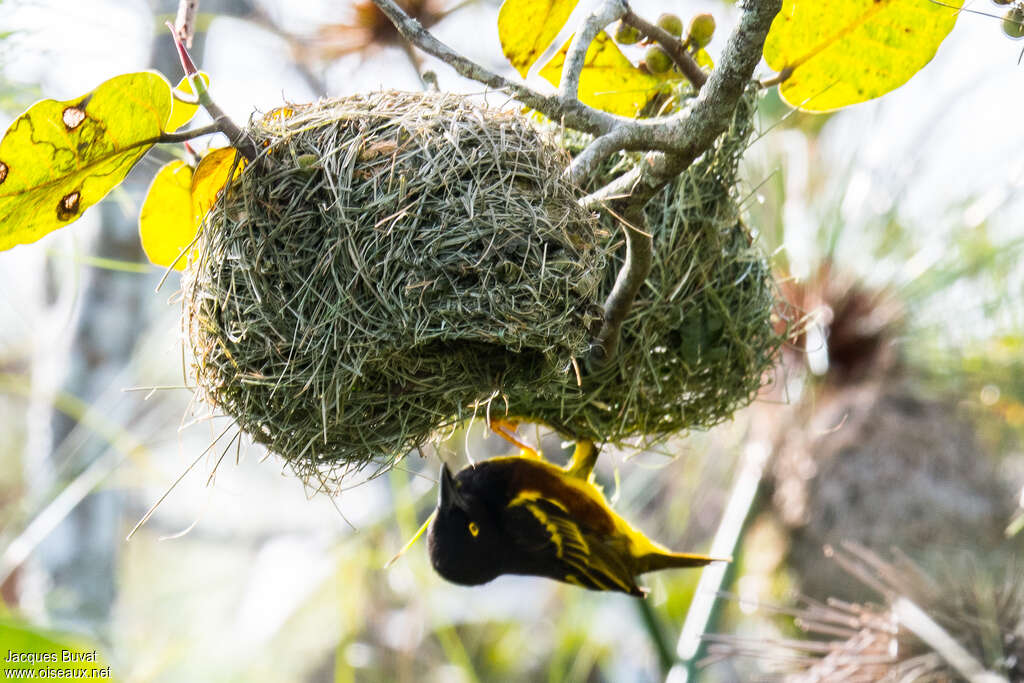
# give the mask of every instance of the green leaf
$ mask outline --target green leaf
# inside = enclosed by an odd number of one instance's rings
[[[43,100],[35,104],[13,122],[0,142],[0,250],[35,241],[49,233],[72,222],[122,181],[132,167],[146,152],[165,129],[172,108],[170,84],[156,72],[142,72],[113,77],[83,97],[68,101]]]
[[[602,31],[589,46],[580,78],[579,97],[583,103],[610,113],[633,117],[663,88],[664,80],[634,66],[607,34]],[[541,70],[539,75],[558,87],[571,38]]]
[[[190,121],[198,110],[199,106],[198,102],[194,103],[184,101],[178,98],[178,91],[187,95],[196,96],[190,79],[186,76],[181,79],[172,95],[173,96],[172,107],[170,118],[165,128],[166,131],[176,131]],[[205,85],[209,86],[210,78],[206,73],[200,71],[200,75]]]
[[[10,616],[2,616],[0,620],[0,642],[3,646],[5,678],[13,678],[24,674],[25,678],[71,678],[88,681],[114,681],[109,667],[96,645],[81,637],[43,629]],[[18,661],[5,661],[13,657]]]
[[[498,17],[498,31],[503,52],[513,66],[524,77],[559,33],[579,0],[503,0]]]
[[[781,74],[790,73],[780,86],[780,94],[791,106],[820,113],[878,97],[902,85],[929,62],[955,23],[962,0],[948,0],[942,4],[925,0],[784,0],[783,6],[773,23],[765,44],[764,55],[769,66]]]
[[[148,190],[140,212],[139,222],[141,243],[146,256],[156,265],[167,267],[173,263],[176,270],[183,270],[187,262],[187,258],[179,258],[181,252],[189,246],[195,237],[196,227],[193,215],[191,192],[193,169],[182,161],[175,160],[162,167],[154,178]]]

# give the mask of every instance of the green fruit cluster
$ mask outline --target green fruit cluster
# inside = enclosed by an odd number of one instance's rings
[[[682,21],[677,15],[669,13],[662,13],[657,20],[657,26],[658,26],[677,38],[682,35],[683,25]]]
[[[688,31],[687,42],[688,47],[695,50],[704,48],[710,43],[716,27],[715,19],[711,14],[703,13],[694,16],[691,20]]]
[[[646,52],[644,61],[649,71],[654,74],[659,74],[667,72],[672,66],[673,62],[671,57],[662,47],[654,45],[648,48]]]
[[[1004,17],[1003,22],[1003,30],[1004,34],[1013,39],[1017,39],[1024,38],[1024,6],[1015,6],[1008,11]]]
[[[625,45],[631,45],[637,43],[641,37],[639,30],[633,27],[620,22],[614,35],[615,42]]]

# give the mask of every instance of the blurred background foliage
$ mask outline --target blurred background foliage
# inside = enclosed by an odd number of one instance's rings
[[[8,613],[2,633],[63,631],[97,644],[121,681],[656,681],[668,675],[700,573],[683,571],[650,575],[647,602],[516,576],[474,590],[444,584],[431,570],[422,543],[382,569],[433,509],[438,456],[459,463],[508,451],[509,445],[473,424],[430,452],[410,455],[388,476],[350,487],[334,498],[308,495],[284,467],[194,404],[184,382],[175,274],[154,294],[162,272],[143,263],[134,232],[140,194],[170,149],[144,159],[131,182],[72,229],[0,255],[0,591]],[[985,561],[1020,552],[1024,475],[1024,264],[1024,207],[1019,46],[1001,38],[996,20],[965,14],[933,63],[906,86],[880,100],[822,117],[791,113],[771,91],[761,100],[760,131],[745,161],[746,210],[777,270],[784,295],[809,322],[787,350],[761,399],[715,430],[679,436],[653,452],[607,451],[598,475],[620,513],[673,549],[705,550],[719,525],[742,463],[763,455],[765,474],[711,624],[712,632],[764,642],[801,635],[791,619],[763,605],[792,605],[799,597],[864,599],[870,592],[822,555],[822,546],[851,538],[883,551],[893,546],[927,568],[942,568],[960,556]],[[418,89],[420,69],[435,69],[442,88],[483,96],[478,86],[402,46],[367,3],[203,0],[198,53],[221,105],[237,120],[287,102],[385,87]],[[161,25],[177,4],[161,0],[4,0],[0,6],[0,123],[5,125],[36,97],[70,97],[117,73],[153,67],[179,78]],[[491,68],[508,70],[498,49],[495,1],[411,2],[409,7],[446,42]],[[688,674],[694,680],[741,681],[762,676],[768,661],[730,656]],[[717,58],[736,13],[732,3],[693,0],[671,7],[682,16],[711,11],[722,28],[708,50]],[[667,8],[654,1],[635,3],[638,13],[653,17]],[[549,435],[535,436],[556,459],[565,446]],[[156,511],[127,543],[123,539],[158,499]]]

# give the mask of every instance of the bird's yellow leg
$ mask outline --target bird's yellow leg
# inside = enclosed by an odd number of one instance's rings
[[[539,451],[529,446],[522,442],[517,438],[516,431],[518,424],[517,422],[500,418],[489,420],[490,429],[500,437],[520,448],[520,455],[539,458],[541,457]]]
[[[570,476],[577,477],[589,481],[593,478],[593,470],[596,464],[599,451],[592,441],[584,439],[577,442],[572,456],[569,462],[565,467],[566,473]]]

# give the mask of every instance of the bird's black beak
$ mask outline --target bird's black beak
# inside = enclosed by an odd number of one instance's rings
[[[439,510],[444,511],[449,509],[454,506],[464,509],[466,507],[463,499],[456,487],[456,483],[454,477],[446,464],[442,464],[440,476],[440,481],[438,505]]]

